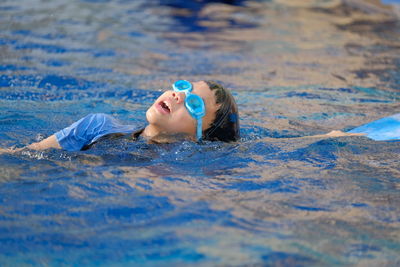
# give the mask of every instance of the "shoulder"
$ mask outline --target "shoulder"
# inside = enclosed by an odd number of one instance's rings
[[[94,120],[98,120],[113,119],[113,117],[107,114],[103,113],[91,113],[87,115],[82,119],[84,119],[89,120],[87,119]]]
[[[111,116],[107,114],[101,113],[92,113],[87,115],[80,120],[81,122],[81,124],[94,124],[99,125],[111,123],[115,121],[116,119]]]

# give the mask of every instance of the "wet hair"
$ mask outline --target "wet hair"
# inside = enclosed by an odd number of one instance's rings
[[[215,120],[211,123],[210,127],[203,132],[203,139],[213,141],[222,141],[227,142],[236,141],[240,138],[239,125],[239,121],[238,108],[234,98],[230,91],[225,88],[220,84],[214,81],[205,81],[211,90],[213,91],[216,98],[216,104],[220,106],[216,113]]]

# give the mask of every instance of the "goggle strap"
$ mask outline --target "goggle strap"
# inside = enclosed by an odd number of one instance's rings
[[[200,141],[202,137],[202,118],[198,118],[200,119],[197,119],[197,129],[196,131],[197,141]]]

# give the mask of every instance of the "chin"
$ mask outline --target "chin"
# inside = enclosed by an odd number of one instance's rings
[[[149,108],[146,112],[146,120],[147,120],[149,124],[153,124],[157,121],[156,116],[157,116],[156,112],[153,107],[153,106]]]
[[[146,119],[149,125],[152,125],[160,129],[168,128],[168,126],[164,124],[168,122],[159,114],[158,113],[154,107],[153,106],[147,110],[146,113]]]

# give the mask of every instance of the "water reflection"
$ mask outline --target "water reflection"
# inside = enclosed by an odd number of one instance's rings
[[[164,5],[170,8],[170,16],[176,20],[179,24],[179,26],[173,28],[172,31],[195,32],[206,32],[219,31],[224,29],[241,28],[249,28],[258,26],[255,22],[254,17],[251,21],[249,17],[241,15],[234,15],[238,13],[250,14],[253,10],[246,8],[246,1],[238,0],[217,0],[195,1],[190,1],[170,0],[168,1],[160,1],[159,5]],[[256,15],[256,12],[251,15]]]
[[[375,142],[363,137],[324,140],[320,139],[292,138],[352,127],[397,112],[399,108],[399,23],[393,9],[376,1],[283,1],[69,1],[38,1],[6,1],[0,5],[0,111],[0,146],[23,145],[48,135],[91,112],[110,113],[126,122],[144,123],[145,108],[176,79],[213,79],[221,81],[233,90],[240,106],[242,141],[234,144],[206,143],[201,145],[187,142],[162,146],[124,140],[100,144],[85,152],[70,153],[54,150],[43,152],[26,151],[12,155],[1,155],[0,194],[0,262],[58,265],[62,264],[113,265],[174,265],[178,264],[201,265],[229,264],[246,265],[324,266],[362,264],[396,266],[399,261],[399,142]]]

